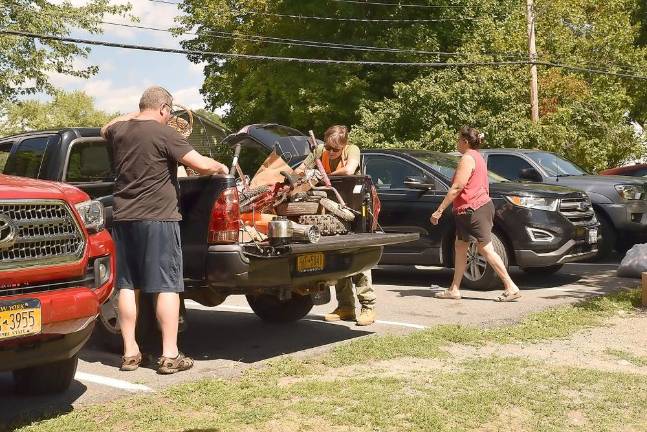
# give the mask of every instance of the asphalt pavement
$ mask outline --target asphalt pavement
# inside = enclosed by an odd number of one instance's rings
[[[615,277],[617,259],[607,263],[568,264],[555,275],[528,275],[513,267],[511,274],[523,291],[522,300],[514,303],[498,303],[494,301],[500,291],[463,291],[463,299],[459,301],[433,299],[434,293],[448,286],[452,275],[451,270],[435,268],[387,267],[375,269],[373,275],[378,298],[378,322],[369,327],[358,327],[351,323],[326,323],[321,317],[335,307],[334,301],[327,305],[315,307],[306,319],[288,325],[271,325],[262,322],[253,314],[242,296],[232,297],[216,308],[207,308],[192,302],[187,305],[188,330],[181,336],[181,350],[196,359],[196,365],[191,371],[169,376],[160,376],[150,367],[127,373],[119,371],[120,355],[104,351],[99,341],[93,339],[81,352],[76,380],[65,394],[48,397],[26,397],[14,395],[11,374],[0,372],[0,425],[18,419],[27,424],[35,419],[55,416],[85,405],[105,402],[133,394],[157,391],[171,384],[208,377],[233,378],[246,369],[283,355],[317,355],[344,341],[376,334],[401,334],[447,323],[490,326],[513,322],[531,312],[636,285],[640,281]]]

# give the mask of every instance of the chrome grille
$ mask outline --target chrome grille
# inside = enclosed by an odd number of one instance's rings
[[[587,196],[579,196],[581,197],[565,198],[561,199],[559,209],[560,213],[568,219],[575,225],[589,225],[595,218],[595,214],[591,203]]]
[[[70,209],[64,202],[51,200],[45,201],[36,200],[32,201],[24,201],[0,201],[0,214],[4,221],[8,219],[15,234],[15,240],[8,244],[0,245],[0,270],[11,268],[31,266],[42,266],[77,261],[82,258],[84,252],[85,238]]]

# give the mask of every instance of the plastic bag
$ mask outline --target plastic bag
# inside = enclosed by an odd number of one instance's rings
[[[622,260],[617,270],[618,277],[637,278],[641,278],[641,272],[647,272],[647,244],[636,244],[630,249]]]

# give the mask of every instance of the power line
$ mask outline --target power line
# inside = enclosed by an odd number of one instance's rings
[[[302,20],[338,21],[347,22],[381,23],[422,23],[439,22],[462,21],[476,20],[472,17],[458,18],[417,19],[377,19],[355,18],[330,17],[284,14],[255,11],[240,11],[241,14],[248,15],[256,15],[269,16]]]
[[[73,43],[148,51],[195,55],[200,55],[217,57],[240,58],[255,60],[262,60],[317,64],[363,65],[368,66],[406,66],[429,67],[453,67],[486,66],[525,65],[528,61],[484,62],[457,62],[453,63],[433,62],[401,62],[379,61],[341,60],[275,56],[235,53],[228,53],[198,50],[192,50],[119,43],[104,41],[48,35],[5,29],[0,29],[0,34],[10,35],[35,39],[50,40]]]
[[[182,35],[192,35],[196,36],[207,35],[213,36],[218,38],[233,39],[239,39],[248,41],[293,46],[291,45],[319,48],[342,50],[373,52],[404,53],[410,54],[431,55],[450,57],[462,57],[478,55],[486,55],[513,58],[524,57],[525,53],[518,52],[486,53],[471,53],[449,52],[383,47],[361,45],[343,44],[328,42],[273,37],[216,31],[200,31],[196,32],[181,32]],[[102,24],[144,30],[173,33],[171,29],[105,21],[101,21]]]
[[[377,2],[371,1],[349,0],[327,0],[333,2],[356,4],[368,5],[383,6],[389,6],[407,8],[415,8],[438,9],[449,9],[464,8],[467,6],[459,5],[429,5],[411,4],[389,3]]]
[[[553,67],[586,73],[615,76],[634,79],[647,80],[647,76],[619,73],[596,69],[592,69],[576,66],[543,61],[509,61],[487,62],[456,62],[452,63],[442,62],[395,62],[373,61],[345,60],[320,59],[272,56],[232,53],[226,53],[196,50],[190,50],[118,43],[103,41],[47,35],[6,29],[0,29],[0,34],[44,40],[49,40],[72,43],[148,51],[232,58],[241,58],[255,60],[280,61],[313,64],[327,64],[373,66],[398,66],[441,68],[487,67],[512,66],[518,66],[534,64],[541,66]]]
[[[451,9],[464,8],[467,6],[459,5],[430,5],[410,4],[390,3],[370,1],[350,0],[328,0],[326,1],[335,2],[353,4],[371,5],[380,6],[388,6],[406,8],[413,8],[436,9]],[[181,5],[183,2],[174,2],[166,0],[147,0],[152,2],[175,5]]]
[[[235,10],[235,12],[244,15],[255,15],[268,16],[301,20],[329,21],[352,22],[375,23],[421,23],[440,22],[467,21],[474,20],[477,19],[472,17],[456,18],[444,18],[422,19],[381,19],[332,17],[301,15],[276,13],[271,12],[253,11],[245,11]],[[164,0],[148,0],[157,3],[168,4],[178,6],[183,3]],[[331,0],[334,1],[342,1],[340,0]],[[356,1],[359,3],[365,3],[363,2]]]

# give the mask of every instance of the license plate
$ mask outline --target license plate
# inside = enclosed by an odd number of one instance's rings
[[[320,271],[324,269],[325,260],[323,253],[313,253],[311,254],[307,254],[301,255],[297,257],[297,272],[309,272]]]
[[[598,242],[598,229],[590,229],[588,232],[588,243],[590,244],[594,244]]]
[[[8,339],[23,336],[37,334],[41,332],[41,305],[39,299],[29,299],[25,300],[6,302],[0,302],[0,340]]]

